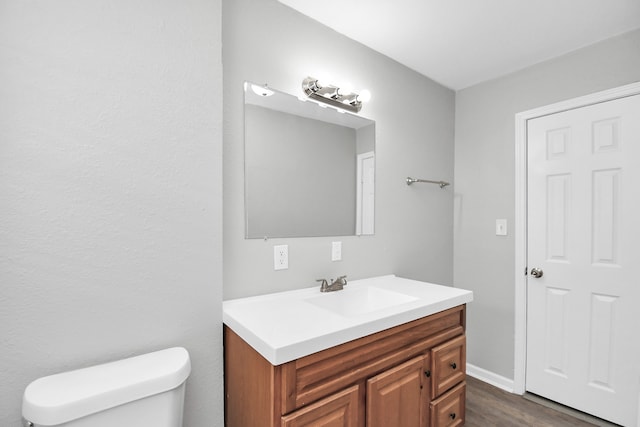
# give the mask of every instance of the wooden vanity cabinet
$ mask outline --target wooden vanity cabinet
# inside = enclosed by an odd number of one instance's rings
[[[276,366],[272,365],[228,327],[224,327],[225,355],[225,427],[355,427],[456,426],[464,424],[464,407],[466,351],[465,340],[465,304]]]

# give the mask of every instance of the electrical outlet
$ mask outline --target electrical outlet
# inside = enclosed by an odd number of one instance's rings
[[[332,242],[332,246],[331,259],[333,261],[340,261],[341,259],[341,243],[342,242],[338,241],[336,242]]]
[[[274,247],[274,270],[279,270],[288,269],[288,245],[278,245]]]

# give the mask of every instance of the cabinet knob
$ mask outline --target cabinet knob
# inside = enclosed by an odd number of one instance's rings
[[[449,416],[453,421],[456,417],[456,414],[454,413],[450,413]]]
[[[455,362],[451,362],[450,365],[450,366],[452,369],[456,369],[457,368],[457,364]]]
[[[425,370],[424,372],[425,376],[429,378],[431,375],[431,371],[429,370]]]

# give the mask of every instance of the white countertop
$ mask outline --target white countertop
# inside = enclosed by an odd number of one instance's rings
[[[387,275],[373,278],[350,281],[343,290],[321,294],[319,286],[304,289],[238,299],[223,301],[223,322],[272,364],[277,365],[359,338],[433,314],[472,301],[473,295],[471,291]]]

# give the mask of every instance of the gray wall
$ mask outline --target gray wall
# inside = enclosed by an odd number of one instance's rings
[[[462,90],[456,94],[455,139],[455,177],[454,286],[474,290],[474,302],[468,307],[468,361],[472,364],[513,380],[514,358],[514,208],[515,203],[514,126],[516,113],[560,101],[634,82],[640,81],[640,31],[635,31],[591,46],[507,76]],[[498,217],[508,219],[509,236],[495,236],[495,221]]]
[[[224,128],[224,299],[317,285],[315,279],[346,274],[352,279],[395,273],[401,276],[447,284],[452,283],[452,190],[425,185],[406,186],[404,179],[409,175],[425,178],[449,180],[453,177],[454,92],[272,0],[223,0]],[[334,77],[332,83],[351,82],[355,88],[368,88],[372,93],[372,100],[362,108],[361,115],[376,121],[376,236],[248,240],[244,240],[243,169],[243,84],[245,80],[269,84],[272,88],[300,96],[302,79],[323,72]],[[273,245],[289,244],[289,270],[273,271]],[[331,240],[342,240],[342,261],[331,262]]]
[[[221,1],[152,1],[63,0],[55,1],[2,2],[0,6],[0,293],[0,426],[21,426],[21,396],[28,383],[41,376],[173,346],[185,346],[191,354],[193,370],[187,385],[185,427],[223,426],[221,317],[222,281],[222,129]]]
[[[254,238],[304,236],[354,235],[356,226],[356,129],[249,104],[244,107],[245,119],[245,182],[248,237]]]
[[[375,123],[359,128],[356,132],[356,136],[357,154],[361,154],[372,151],[375,151]]]

